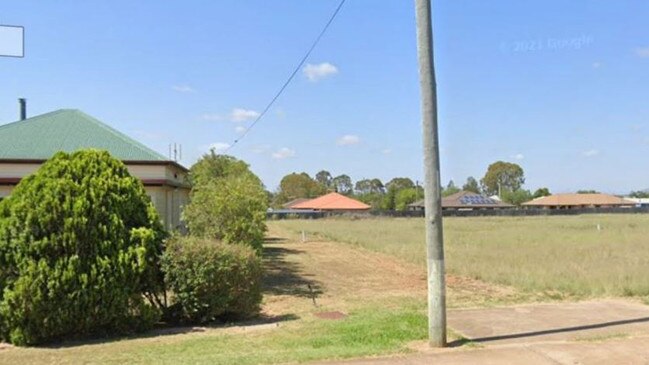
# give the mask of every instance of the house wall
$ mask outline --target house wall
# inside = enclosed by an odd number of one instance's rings
[[[145,185],[145,190],[150,197],[166,229],[171,230],[181,228],[181,215],[183,207],[189,202],[189,191],[188,178],[185,171],[173,165],[138,165],[126,164],[130,174],[144,181],[159,181],[154,185]],[[0,178],[22,178],[36,171],[41,165],[37,163],[0,163]],[[15,185],[0,185],[0,198],[9,196]]]
[[[40,166],[40,164],[34,163],[23,164],[11,163],[2,163],[0,166],[0,178],[21,178],[30,174],[36,171]]]
[[[9,185],[1,185],[0,188],[0,198],[3,198],[10,195],[10,193],[13,188],[13,186]]]

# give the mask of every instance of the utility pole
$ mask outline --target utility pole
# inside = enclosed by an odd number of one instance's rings
[[[422,110],[423,143],[425,181],[424,179],[426,240],[427,248],[428,289],[429,343],[431,347],[446,347],[446,304],[442,217],[440,171],[437,119],[437,101],[433,51],[431,8],[430,0],[415,0],[417,28],[417,40]]]

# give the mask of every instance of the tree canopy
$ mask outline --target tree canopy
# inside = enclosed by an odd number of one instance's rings
[[[326,188],[313,179],[306,173],[303,172],[301,173],[293,173],[283,177],[280,183],[280,188],[276,198],[276,204],[282,204],[289,201],[300,198],[314,198],[326,193]]]
[[[388,189],[392,189],[396,191],[408,188],[412,188],[416,186],[415,185],[413,181],[409,178],[405,177],[396,177],[398,178],[394,178],[387,183],[386,183],[385,187]]]
[[[343,174],[336,177],[332,179],[332,184],[336,191],[337,192],[346,195],[353,193],[353,186],[351,178],[347,174]]]
[[[466,181],[464,185],[462,186],[462,190],[472,192],[477,194],[481,193],[479,184],[477,180],[473,177],[469,176]]]
[[[550,196],[551,194],[548,188],[544,187],[536,190],[532,196],[534,199],[547,196]]]
[[[190,178],[194,186],[201,186],[217,179],[229,176],[237,176],[248,175],[254,179],[263,187],[261,181],[250,169],[248,164],[231,156],[217,154],[213,148],[201,157],[190,169]]]
[[[264,233],[266,229],[265,222],[267,206],[267,198],[257,179],[248,174],[231,175],[211,181],[192,191],[191,201],[184,211],[183,216],[192,235],[197,237],[214,239],[228,243],[242,244],[250,246],[260,252],[262,245]]]
[[[332,185],[332,180],[333,178],[330,172],[325,170],[321,170],[316,174],[315,179],[315,180],[323,186],[329,189]]]
[[[385,189],[384,185],[379,179],[375,178],[376,179],[365,179],[357,181],[355,185],[355,190],[356,194],[360,195],[369,194],[380,194],[384,193]]]
[[[599,192],[600,191],[589,189],[585,189],[581,190],[579,190],[578,189],[577,194],[598,194]]]
[[[213,149],[196,162],[190,169],[191,177],[193,184],[190,203],[186,206],[183,212],[183,219],[187,224],[191,234],[200,237],[221,240],[227,243],[239,243],[251,246],[260,251],[265,229],[265,216],[268,205],[268,196],[260,180],[249,168],[248,164],[231,156],[217,155]]]
[[[453,180],[450,180],[446,187],[442,189],[442,191],[441,195],[444,197],[446,197],[452,195],[461,191],[454,183]]]
[[[498,161],[489,165],[489,166],[485,175],[481,180],[482,187],[483,192],[488,195],[494,195],[504,191],[509,191],[513,192],[519,190],[525,182],[524,171],[518,164]]]
[[[649,198],[649,191],[632,191],[631,193],[630,191],[629,197],[636,198]]]

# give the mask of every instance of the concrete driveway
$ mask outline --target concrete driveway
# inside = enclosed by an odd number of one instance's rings
[[[563,364],[567,365],[590,364],[649,364],[649,307],[636,302],[621,300],[600,300],[570,303],[537,304],[496,308],[453,310],[448,313],[448,326],[467,339],[450,345],[457,346],[439,350],[427,350],[414,354],[398,357],[363,359],[338,362],[324,362],[319,364],[347,364],[360,365],[379,364],[412,365],[435,364],[524,364],[528,365]]]

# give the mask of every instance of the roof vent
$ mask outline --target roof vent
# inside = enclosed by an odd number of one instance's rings
[[[18,101],[19,101],[20,115],[20,121],[24,120],[27,118],[26,115],[26,99],[24,98],[19,98]]]

